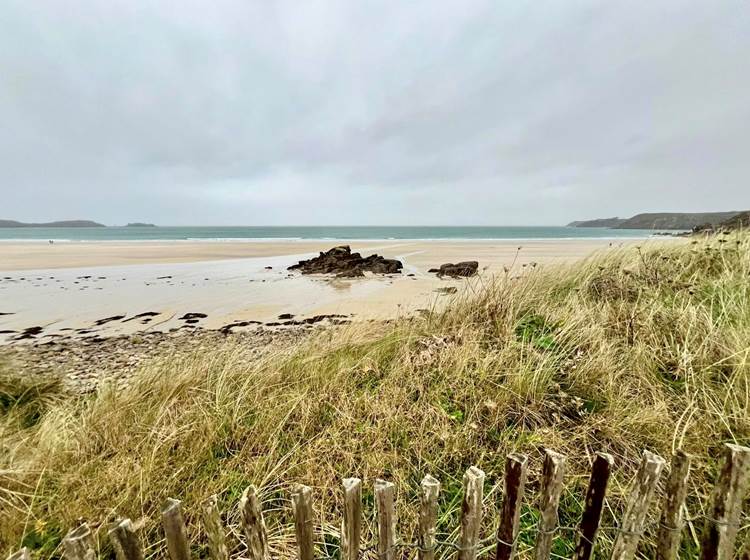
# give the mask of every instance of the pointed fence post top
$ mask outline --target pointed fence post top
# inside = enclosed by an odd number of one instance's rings
[[[612,455],[604,452],[597,452],[592,465],[590,478],[585,500],[583,513],[580,522],[576,547],[573,558],[575,560],[589,560],[593,553],[594,544],[599,528],[604,501],[614,459]]]
[[[724,444],[724,462],[711,495],[711,502],[703,531],[701,553],[702,560],[728,560],[733,557],[735,540],[738,532],[743,500],[750,484],[750,448],[733,444]]]
[[[167,498],[164,502],[161,511],[162,514],[167,514],[176,509],[180,508],[181,505],[181,501],[173,498]]]
[[[435,557],[436,539],[436,528],[438,509],[438,498],[440,490],[440,484],[438,480],[428,474],[421,480],[421,487],[418,532],[418,560],[433,560]]]
[[[109,530],[109,534],[119,560],[143,560],[143,554],[140,542],[137,536],[135,524],[128,518],[124,518],[114,522]]]
[[[295,533],[299,560],[313,560],[314,556],[314,533],[312,499],[312,487],[300,484],[296,484],[292,491],[292,506],[295,523]]]
[[[91,535],[91,531],[90,527],[88,523],[84,522],[76,528],[67,533],[65,537],[66,540],[74,541],[83,539]]]
[[[609,453],[598,451],[595,454],[595,462],[597,458],[598,459],[599,459],[606,462],[610,467],[614,465],[615,461],[614,456]]]
[[[539,502],[539,517],[536,544],[534,555],[534,560],[548,560],[551,554],[552,547],[558,525],[558,513],[559,501],[563,490],[566,456],[545,448],[544,454],[543,477],[541,483],[541,494]]]
[[[463,477],[463,496],[461,516],[461,535],[458,560],[472,560],[476,558],[480,532],[485,475],[484,471],[475,466],[470,466],[466,471]]]
[[[500,522],[497,533],[496,560],[510,560],[515,556],[516,544],[520,521],[521,506],[525,489],[526,476],[528,457],[517,453],[512,453],[506,456],[504,483],[504,495],[502,509],[500,513]]]
[[[251,484],[245,488],[241,497],[241,501],[247,501],[258,498],[258,490],[256,486]]]
[[[162,523],[165,533],[169,555],[172,560],[189,560],[190,556],[189,543],[187,539],[187,534],[180,501],[172,498],[167,498],[162,509]]]
[[[421,481],[420,485],[424,493],[430,494],[435,493],[436,495],[439,491],[441,486],[439,481],[431,475],[427,474]]]
[[[394,560],[396,556],[396,523],[395,500],[395,484],[381,479],[376,479],[374,487],[377,517],[378,533],[378,541],[377,548],[379,560]]]
[[[244,490],[239,502],[240,523],[245,535],[247,551],[248,555],[251,560],[266,560],[269,556],[266,529],[260,500],[256,486],[251,484]]]
[[[383,479],[377,478],[374,483],[374,490],[377,492],[387,491],[395,488],[395,484],[389,481]]]
[[[341,556],[342,560],[359,560],[361,535],[362,481],[358,478],[344,478],[342,481],[344,502],[343,507],[343,513],[341,531]]]
[[[566,455],[562,454],[548,448],[544,448],[544,459],[554,465],[558,465],[566,463],[567,459]]]
[[[361,479],[352,477],[350,478],[342,478],[342,484],[345,496],[351,493],[356,492],[361,492],[362,484]]]
[[[659,526],[656,555],[657,560],[677,560],[681,542],[682,531],[685,524],[683,512],[688,490],[688,482],[691,460],[689,455],[679,448],[673,455],[669,477],[666,486],[663,499],[664,503]]]
[[[95,557],[95,544],[93,534],[88,524],[84,522],[76,528],[72,530],[64,537],[63,541],[64,557],[68,560],[93,560]]]
[[[635,557],[637,547],[644,529],[644,524],[649,508],[651,500],[655,492],[657,484],[666,461],[660,456],[648,451],[644,451],[640,465],[633,482],[625,513],[622,518],[617,536],[614,543],[611,556],[611,560],[630,560]]]

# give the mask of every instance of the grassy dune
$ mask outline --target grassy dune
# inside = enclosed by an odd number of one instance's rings
[[[613,526],[623,510],[622,498],[644,448],[668,456],[679,446],[695,456],[688,507],[691,521],[683,537],[683,558],[693,557],[722,443],[750,444],[750,235],[736,234],[681,244],[647,244],[643,249],[612,250],[573,267],[529,270],[522,278],[502,277],[475,281],[473,295],[457,301],[446,312],[385,325],[362,325],[329,331],[286,351],[258,360],[232,338],[208,354],[168,356],[146,366],[124,392],[101,389],[97,395],[75,399],[63,394],[56,383],[21,379],[6,370],[0,381],[0,504],[0,551],[7,552],[25,543],[42,559],[60,554],[59,538],[82,517],[97,527],[103,553],[110,553],[105,527],[116,513],[140,520],[148,557],[166,554],[157,512],[166,496],[182,498],[195,551],[205,555],[205,538],[197,515],[198,503],[215,492],[226,515],[232,556],[244,556],[235,504],[247,484],[261,487],[274,557],[294,556],[288,495],[293,482],[315,487],[316,525],[322,554],[336,555],[339,541],[341,477],[360,476],[366,485],[364,546],[372,542],[372,482],[380,476],[398,485],[399,536],[412,542],[419,481],[427,472],[442,480],[439,526],[441,540],[456,539],[463,471],[474,463],[486,471],[484,538],[494,531],[505,454],[514,451],[530,455],[530,480],[518,549],[525,558],[535,537],[536,493],[545,446],[570,456],[560,515],[561,526],[577,524],[593,452],[601,450],[614,454],[617,463],[603,525]],[[555,544],[556,554],[570,555],[575,535],[563,531]],[[644,557],[653,557],[653,525],[639,547]],[[616,533],[603,530],[597,548],[604,555]],[[739,539],[747,539],[749,519],[745,515]],[[453,551],[444,546],[438,556],[446,559]]]

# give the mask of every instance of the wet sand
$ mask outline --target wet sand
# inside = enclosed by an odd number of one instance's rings
[[[352,250],[368,255],[375,252],[404,262],[404,274],[351,280],[286,272],[289,265],[343,242],[334,241],[73,243],[0,243],[0,342],[47,341],[62,337],[98,337],[153,330],[168,331],[197,328],[238,330],[255,328],[258,324],[276,326],[316,320],[341,321],[391,318],[442,305],[451,298],[435,290],[455,286],[459,292],[473,281],[440,279],[426,271],[447,262],[479,260],[481,279],[509,269],[520,270],[530,263],[546,264],[577,261],[596,251],[639,242],[598,240],[492,241],[351,241]],[[320,315],[339,316],[321,320]]]

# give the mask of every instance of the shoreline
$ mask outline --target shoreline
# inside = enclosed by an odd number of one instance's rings
[[[641,239],[645,240],[676,236],[657,232],[647,235],[640,234],[626,235],[598,236],[518,237],[363,237],[359,238],[353,237],[209,237],[130,239],[84,239],[62,238],[0,238],[0,244],[49,244],[50,240],[56,243],[85,244],[168,243],[201,242],[216,243],[311,242],[331,241],[354,242],[385,242],[389,241],[420,242],[460,241],[473,242],[548,241],[561,241],[572,240],[585,241],[608,240],[634,240]]]
[[[341,241],[227,244],[123,243],[119,244],[79,243],[60,245],[0,245],[0,343],[46,343],[74,338],[92,339],[146,332],[182,332],[199,329],[233,332],[262,328],[390,319],[429,310],[437,310],[487,278],[500,274],[522,274],[526,268],[576,262],[600,251],[633,245],[645,240],[586,240],[566,241],[536,240],[532,242],[462,241],[389,241],[384,243]],[[366,255],[376,253],[403,261],[404,273],[349,279],[289,272],[286,267],[343,243]],[[479,260],[479,275],[473,279],[440,279],[427,271],[444,263]],[[665,243],[663,239],[646,242]]]
[[[350,245],[355,250],[386,250],[397,246],[438,247],[465,246],[468,254],[473,247],[497,246],[502,249],[521,246],[541,251],[541,258],[549,258],[562,247],[561,256],[565,257],[569,247],[576,247],[585,252],[599,248],[628,245],[636,243],[669,242],[676,238],[653,236],[654,237],[614,238],[457,239],[297,239],[271,240],[259,239],[251,240],[239,239],[227,241],[210,239],[190,240],[120,240],[67,241],[51,244],[47,241],[27,240],[16,242],[0,239],[0,273],[26,270],[30,271],[115,265],[152,263],[157,264],[214,261],[220,260],[291,255],[305,255],[326,250],[338,245]]]

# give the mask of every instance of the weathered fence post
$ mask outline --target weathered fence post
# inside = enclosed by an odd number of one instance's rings
[[[125,518],[115,522],[108,532],[117,556],[118,560],[143,560],[143,555],[141,545],[137,535],[135,526],[130,519]]]
[[[31,556],[27,547],[24,547],[17,551],[18,552],[13,553],[9,556],[7,560],[31,560]]]
[[[526,479],[527,457],[519,454],[509,454],[506,460],[503,505],[497,535],[496,560],[509,560],[514,557],[516,548],[516,540],[519,528],[520,515]]]
[[[343,495],[344,499],[343,514],[341,533],[341,560],[358,560],[360,551],[361,531],[362,484],[360,479],[356,478],[346,478],[342,480],[343,488]]]
[[[558,525],[558,510],[559,502],[563,489],[564,476],[566,457],[549,449],[545,449],[545,457],[543,469],[543,477],[541,485],[540,516],[537,534],[537,539],[534,556],[535,560],[549,560],[555,532]]]
[[[209,554],[213,560],[228,560],[228,553],[224,528],[221,521],[221,516],[218,507],[218,499],[216,495],[211,495],[203,504],[203,521],[205,530],[207,535]]]
[[[313,560],[314,556],[314,530],[313,521],[312,490],[309,486],[301,485],[297,485],[292,494],[292,505],[295,523],[295,531],[299,560]]]
[[[681,539],[681,534],[684,527],[684,504],[687,496],[690,465],[690,457],[684,451],[678,450],[672,457],[670,475],[666,487],[664,505],[661,517],[657,541],[657,560],[677,560]]]
[[[190,560],[190,549],[187,537],[185,524],[181,508],[181,502],[175,499],[169,498],[162,509],[162,523],[165,533],[169,555],[172,560]]]
[[[635,478],[626,509],[619,527],[613,547],[611,556],[611,560],[631,560],[635,555],[636,549],[642,535],[645,520],[648,513],[649,506],[665,463],[663,458],[648,451],[644,451],[641,463]]]
[[[418,560],[434,560],[435,556],[436,538],[436,528],[438,508],[437,502],[440,489],[440,484],[438,480],[427,474],[421,483],[418,541]]]
[[[702,547],[701,560],[729,560],[733,558],[735,541],[738,529],[743,499],[747,491],[750,480],[750,448],[728,444],[725,447],[725,462],[712,492],[711,505],[708,511],[702,537]]]
[[[377,512],[378,536],[378,542],[377,547],[379,560],[394,560],[395,556],[395,541],[396,525],[395,502],[395,485],[389,482],[377,479],[374,486],[375,500]]]
[[[483,506],[483,489],[485,477],[484,471],[472,465],[465,473],[463,477],[463,497],[461,519],[461,531],[458,560],[475,560],[478,548]]]
[[[266,528],[263,517],[261,504],[258,496],[257,489],[254,485],[250,485],[244,490],[239,503],[239,507],[241,524],[246,540],[246,544],[248,555],[251,560],[266,560],[270,557],[268,549]]]
[[[579,534],[573,560],[589,560],[592,555],[595,540],[599,527],[607,487],[614,461],[612,455],[598,451],[592,467],[592,472],[586,496],[584,509],[579,528]]]
[[[94,539],[88,523],[84,523],[67,533],[63,540],[64,556],[67,560],[94,560],[96,556]]]

